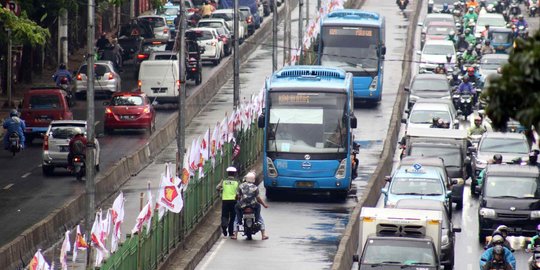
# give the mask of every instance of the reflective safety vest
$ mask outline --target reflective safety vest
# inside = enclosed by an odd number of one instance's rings
[[[237,180],[235,179],[231,179],[227,178],[222,181],[222,185],[223,189],[222,190],[222,200],[236,200],[236,196],[238,185],[239,185]]]

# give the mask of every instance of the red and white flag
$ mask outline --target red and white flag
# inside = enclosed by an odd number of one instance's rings
[[[198,167],[200,152],[199,150],[200,144],[197,143],[197,140],[193,140],[192,143],[190,150],[189,162],[190,170],[190,174],[193,175],[194,175],[196,171],[197,171],[199,166]]]
[[[147,203],[142,209],[139,214],[137,218],[137,222],[132,230],[132,234],[134,234],[142,229],[142,226],[145,225],[147,233],[149,233],[151,228],[152,221],[153,205],[152,203],[153,199],[150,190],[150,183],[148,183],[147,193],[148,199]]]
[[[96,214],[94,222],[91,231],[91,236],[92,246],[95,248],[96,252],[95,266],[99,266],[104,258],[108,254],[108,250],[106,249],[105,245],[102,240],[102,229],[101,210],[96,213]]]
[[[102,243],[106,243],[106,239],[107,240],[111,230],[111,220],[110,209],[106,212],[105,219],[101,219],[101,224],[100,238],[102,242]],[[102,216],[99,217],[102,218]]]
[[[69,230],[65,232],[65,237],[61,247],[60,253],[59,260],[61,264],[61,268],[62,270],[66,270],[68,269],[67,260],[67,254],[71,249],[71,245],[69,237],[70,232]]]
[[[88,245],[85,239],[86,236],[83,236],[80,229],[80,225],[77,225],[76,229],[76,233],[75,240],[73,245],[73,249],[72,254],[73,252],[72,261],[75,263],[78,251],[79,250],[86,250],[88,247]]]
[[[217,149],[222,150],[223,146],[227,141],[228,143],[228,119],[226,115],[219,126],[219,131],[218,136],[219,134],[219,140],[217,145]]]
[[[183,187],[187,187],[187,186],[189,182],[190,176],[189,159],[189,155],[190,151],[188,149],[184,155],[181,178],[182,184]]]
[[[162,176],[161,184],[159,190],[157,201],[158,204],[164,207],[168,210],[175,213],[179,213],[183,207],[183,202],[180,188],[164,176]]]
[[[33,257],[29,264],[29,270],[49,270],[51,269],[49,264],[46,261],[40,250],[38,250]]]
[[[114,201],[111,210],[110,208],[112,223],[112,227],[111,248],[111,252],[115,252],[117,250],[121,237],[121,225],[124,220],[124,197],[122,192],[121,192]]]
[[[214,166],[215,168],[215,158],[217,154],[217,149],[219,141],[219,137],[218,139],[219,133],[219,123],[217,123],[213,130],[212,135],[210,141],[210,156],[213,168]]]
[[[209,155],[210,147],[209,149],[210,137],[210,129],[207,129],[204,135],[201,140],[201,150],[200,148],[201,156],[202,160],[203,158],[202,166],[204,166],[204,163],[209,160],[210,154]]]

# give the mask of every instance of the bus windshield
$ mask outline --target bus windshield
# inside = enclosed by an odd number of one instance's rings
[[[346,112],[347,108],[347,95],[343,93],[291,92],[272,92],[269,96],[269,102],[270,100],[267,134],[267,152],[308,153],[347,153],[348,118]]]
[[[380,41],[379,29],[372,27],[351,27],[329,26],[322,27],[322,47],[321,64],[327,66],[339,67],[358,76],[358,73],[366,75],[370,75],[378,70],[378,66],[379,60],[377,51]]]

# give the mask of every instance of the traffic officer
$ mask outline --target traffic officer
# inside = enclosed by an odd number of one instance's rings
[[[221,226],[223,235],[227,237],[227,229],[230,236],[234,235],[235,208],[236,202],[236,194],[239,183],[236,177],[237,173],[237,169],[232,166],[226,169],[227,174],[227,178],[220,181],[216,188],[221,193],[222,203]]]

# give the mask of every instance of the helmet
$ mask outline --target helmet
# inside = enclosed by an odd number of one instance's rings
[[[73,128],[72,132],[74,136],[77,135],[84,135],[84,134],[83,130],[79,127],[74,127],[76,128]]]
[[[19,115],[17,110],[16,109],[12,109],[10,112],[10,117],[18,116],[16,117],[20,116]]]
[[[493,251],[492,249],[494,255],[501,255],[501,257],[504,253],[504,250],[502,245],[497,245],[493,247]]]
[[[438,124],[438,122],[440,118],[436,116],[434,118],[433,116],[432,122],[434,125]]]
[[[445,66],[445,64],[443,63],[439,63],[438,66],[440,68],[444,68]]]
[[[246,174],[245,178],[246,182],[253,183],[255,182],[256,176],[254,171],[250,171],[250,172]]]
[[[493,157],[494,162],[499,164],[503,162],[502,161],[503,158],[501,154],[495,154]]]
[[[467,76],[463,76],[462,80],[464,81],[462,82],[468,82],[469,81],[469,77]]]
[[[444,9],[448,8],[448,3],[443,3],[443,7]]]
[[[446,57],[448,59],[452,59],[452,54],[447,54]]]
[[[234,166],[230,166],[225,170],[229,173],[236,173],[237,171],[237,170]]]
[[[472,52],[474,50],[474,46],[473,45],[469,45],[467,49],[467,51]]]
[[[490,40],[488,39],[486,39],[484,43],[486,44],[484,45],[490,45]]]
[[[491,241],[493,244],[494,245],[500,245],[504,244],[504,239],[501,235],[497,234],[493,236]]]
[[[474,8],[472,7],[470,7],[469,10],[469,12],[474,12]]]
[[[523,14],[519,14],[521,15],[518,15],[518,19],[521,20],[525,19],[524,18]]]
[[[483,26],[487,29],[491,26],[489,24],[485,24],[485,26]]]
[[[474,67],[468,67],[467,70],[468,75],[472,76],[473,74],[474,76],[475,71]]]
[[[63,63],[62,62],[59,66],[59,69],[64,70],[62,69],[66,69],[66,65]]]
[[[464,32],[466,33],[464,34],[468,34],[472,31],[468,28],[467,29],[466,28]]]
[[[540,224],[538,224],[536,228],[537,229],[537,233],[540,234]]]
[[[454,71],[452,74],[452,78],[455,79],[455,80],[459,78],[459,72],[458,71]]]

